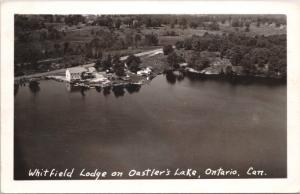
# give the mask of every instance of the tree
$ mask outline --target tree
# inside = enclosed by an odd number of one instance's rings
[[[191,55],[187,62],[188,62],[188,65],[193,68],[200,71],[200,70],[204,70],[202,69],[209,67],[210,62],[208,58],[206,57],[202,57],[199,52],[194,51]]]
[[[168,54],[167,59],[168,64],[173,70],[179,67],[179,58],[177,54],[175,54],[177,53],[173,51],[173,52]]]
[[[209,25],[209,29],[215,31],[220,30],[219,25],[218,23],[214,21],[215,22],[213,22]]]
[[[245,32],[249,32],[250,30],[250,25],[251,24],[247,23],[246,24]]]
[[[35,95],[36,93],[40,91],[39,82],[35,81],[30,81],[29,84],[29,88],[31,92]]]
[[[252,58],[252,62],[255,64],[259,64],[257,65],[262,66],[266,64],[267,63],[268,63],[269,58],[270,54],[271,54],[269,49],[265,48],[255,48],[253,49],[252,49],[250,53]]]
[[[258,17],[256,24],[257,27],[260,27],[261,23],[261,21]]]
[[[60,49],[61,47],[59,43],[55,43],[54,45],[55,53],[58,55],[60,55]]]
[[[183,41],[183,46],[185,50],[191,50],[192,48],[192,39],[190,38],[188,38]]]
[[[145,37],[145,44],[151,46],[157,46],[159,41],[158,36],[156,34],[150,33],[152,34],[146,34]]]
[[[75,54],[78,55],[82,54],[83,52],[83,50],[80,44],[76,46],[75,50]]]
[[[226,65],[225,71],[227,75],[232,75],[233,73],[232,66],[228,65],[227,67]]]
[[[239,20],[236,19],[232,21],[231,24],[232,27],[241,27],[241,24]]]
[[[275,22],[276,27],[278,28],[282,25],[281,24],[280,22]]]
[[[146,18],[145,23],[146,27],[152,27],[152,21],[151,17],[147,17],[149,18]]]
[[[76,25],[81,22],[83,23],[85,19],[82,15],[67,15],[65,18],[65,23],[70,26],[75,25]]]
[[[179,21],[179,25],[180,25],[182,29],[186,29],[187,27],[187,19],[185,17],[183,18]]]
[[[170,25],[170,27],[172,30],[175,26],[174,22],[173,21]]]
[[[27,56],[30,64],[30,67],[29,68],[36,70],[38,69],[38,60],[42,59],[41,58],[41,54],[40,50],[36,49],[38,48],[32,47],[34,48],[30,48],[27,52],[26,54],[29,56]]]
[[[97,37],[93,39],[92,39],[90,43],[89,42],[88,47],[91,53],[91,56],[95,58],[99,58],[102,54],[101,49],[107,48],[106,47],[106,40],[105,42],[103,38],[99,38]]]
[[[101,58],[97,59],[97,60],[94,66],[97,70],[101,68],[103,68],[103,64]]]
[[[142,23],[138,20],[133,20],[132,23],[132,28],[137,29],[141,27]]]
[[[177,41],[175,44],[176,49],[179,49],[184,48],[184,41]]]
[[[119,29],[122,23],[120,19],[118,19],[120,18],[116,19],[114,25],[116,29]]]
[[[125,38],[125,40],[127,47],[130,46],[134,45],[133,44],[134,39],[132,33],[126,33]]]
[[[243,50],[241,49],[244,49],[240,46],[236,46],[232,47],[233,48],[227,50],[226,56],[231,60],[229,61],[233,64],[232,65],[236,66],[234,65],[239,65],[241,60],[243,56]]]
[[[146,18],[145,23],[146,27],[160,27],[161,25],[161,20],[158,18],[154,18],[150,16],[151,17]]]
[[[152,27],[160,27],[161,25],[161,19],[159,18],[153,18],[152,23]]]
[[[219,48],[218,41],[214,41],[216,42],[210,42],[208,45],[207,50],[211,52],[215,52],[219,50]]]
[[[52,39],[57,40],[61,38],[61,33],[56,29],[52,26],[49,26],[48,29],[49,34],[48,38],[54,40]]]
[[[114,55],[113,60],[113,69],[114,71],[117,76],[124,76],[125,74],[125,67],[124,62],[120,61],[120,57],[118,55]]]
[[[248,28],[247,26],[245,29],[245,32],[249,32],[250,30],[249,26]]]
[[[135,34],[135,35],[134,39],[136,48],[138,47],[138,42],[140,42],[142,38],[140,34]]]
[[[248,74],[252,73],[254,69],[254,65],[255,65],[253,61],[252,60],[251,55],[252,54],[248,53],[244,55],[241,60],[241,64],[243,67],[243,69],[244,73]]]
[[[32,41],[32,37],[29,32],[18,32],[18,34],[16,36],[18,41],[23,42],[27,42],[25,43]]]
[[[104,61],[103,59],[102,66],[103,70],[109,70],[112,66],[112,58],[110,54],[109,53]]]
[[[14,19],[15,21],[15,27],[20,29],[14,31],[17,33],[19,31],[28,31],[35,30],[39,29],[43,27],[43,22],[42,22],[36,17],[32,17],[34,16],[29,17],[24,15],[15,15]]]
[[[134,55],[129,55],[127,59],[126,60],[126,64],[128,68],[130,71],[136,73],[139,69],[140,71],[140,66],[141,62],[140,58]]]
[[[191,28],[196,29],[198,26],[199,25],[195,22],[191,22],[190,25]]]
[[[40,32],[40,40],[43,41],[47,39],[48,35],[48,30],[46,29],[42,29]]]
[[[69,47],[69,42],[65,42],[64,45],[64,53],[65,55],[68,51]]]
[[[174,49],[173,49],[172,45],[167,45],[163,47],[163,51],[164,55],[167,55],[173,52]]]

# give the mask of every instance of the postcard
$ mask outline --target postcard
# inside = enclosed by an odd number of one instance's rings
[[[300,114],[299,69],[299,37],[300,5],[291,1],[209,1],[4,1],[1,7],[1,191],[7,193],[169,193],[219,193],[254,192],[291,193],[300,192],[300,155],[299,150],[300,127],[298,123]]]

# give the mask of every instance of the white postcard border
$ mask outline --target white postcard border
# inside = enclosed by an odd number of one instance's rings
[[[167,1],[49,1],[4,1],[1,5],[1,192],[28,193],[68,193],[75,192],[77,193],[98,192],[131,193],[141,192],[160,193],[178,193],[182,192],[194,193],[203,192],[207,193],[224,192],[246,192],[250,193],[265,192],[279,193],[286,192],[300,192],[300,127],[299,123],[300,113],[300,84],[299,80],[300,76],[300,30],[299,26],[300,18],[300,5],[292,1],[184,1],[176,1],[171,0]],[[13,181],[13,123],[14,113],[13,104],[14,100],[13,89],[14,76],[13,71],[14,64],[13,61],[14,42],[13,23],[14,14],[71,14],[77,14],[191,14],[283,14],[287,15],[288,68],[288,82],[287,86],[288,94],[287,98],[288,112],[288,121],[287,125],[288,129],[288,178],[284,179],[229,179],[165,180],[109,180],[87,181],[82,180],[62,181],[53,180],[49,181]]]

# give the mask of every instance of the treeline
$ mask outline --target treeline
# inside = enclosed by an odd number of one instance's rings
[[[19,29],[24,31],[31,30],[36,30],[44,28],[46,23],[63,23],[69,26],[76,25],[80,23],[92,25],[106,26],[110,28],[114,28],[119,29],[121,25],[126,25],[132,28],[147,27],[160,27],[163,25],[167,25],[173,27],[177,25],[183,28],[192,27],[190,28],[203,27],[217,28],[217,25],[220,24],[228,23],[232,25],[232,27],[245,27],[251,23],[255,23],[258,27],[262,24],[275,24],[279,27],[281,25],[286,25],[286,17],[283,15],[84,15],[86,16],[80,15],[15,15],[15,26]]]
[[[70,26],[72,25],[76,25],[80,23],[86,23],[86,17],[76,14],[78,15],[55,15],[43,14],[35,15],[32,14],[28,15],[15,15],[14,19],[15,23],[15,26],[17,30],[28,31],[34,30],[38,30],[46,27],[46,24],[56,23],[63,23]]]
[[[106,26],[110,28],[114,28],[119,29],[121,25],[125,25],[131,28],[138,28],[143,27],[150,28],[148,27],[156,28],[164,26],[169,26],[172,28],[182,28],[180,29],[192,28],[194,29],[200,27],[206,30],[211,30],[215,31],[220,30],[220,24],[226,24],[232,27],[238,28],[245,28],[246,31],[250,31],[250,25],[252,24],[257,26],[275,24],[276,27],[280,27],[282,25],[286,25],[286,18],[282,15],[124,15],[106,15],[104,16],[97,16],[92,25]]]
[[[221,58],[228,58],[233,66],[242,66],[245,73],[250,74],[266,74],[272,76],[279,75],[286,76],[287,62],[287,54],[286,35],[259,36],[251,37],[240,34],[235,33],[219,35],[215,35],[206,33],[204,36],[194,36],[187,38],[183,41],[178,41],[176,44],[176,48],[179,49],[191,50],[199,52],[206,51],[215,52],[219,52]]]

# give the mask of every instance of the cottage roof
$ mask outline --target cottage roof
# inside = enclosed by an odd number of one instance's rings
[[[80,67],[72,67],[74,68],[70,68],[68,69],[70,73],[80,73],[85,72],[88,70],[86,68]]]
[[[96,70],[96,68],[94,67],[88,67],[87,70],[91,72],[97,71]]]

